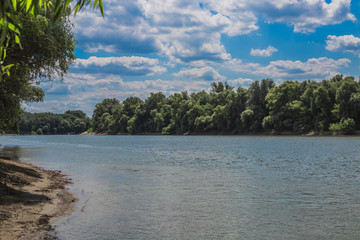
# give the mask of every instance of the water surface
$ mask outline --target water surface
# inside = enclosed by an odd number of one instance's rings
[[[0,136],[0,143],[4,146],[21,146],[15,148],[21,160],[47,168],[61,170],[70,175],[74,182],[69,188],[79,199],[76,211],[70,216],[57,222],[57,233],[60,239],[360,239],[360,137],[300,137],[188,136]]]

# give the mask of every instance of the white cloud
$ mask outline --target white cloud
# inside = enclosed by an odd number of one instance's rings
[[[302,32],[306,33],[315,31],[315,29],[322,26],[338,24],[348,20],[352,21],[356,20],[355,16],[350,12],[351,0],[332,0],[329,4],[324,0],[280,0],[276,1],[268,0],[260,0],[258,1],[251,1],[252,9],[259,14],[264,16],[267,21],[288,24],[294,26],[294,32]]]
[[[260,64],[252,63],[245,64],[240,61],[235,61],[229,62],[227,67],[232,70],[239,72],[248,73],[260,76],[274,78],[279,78],[287,80],[320,80],[327,79],[339,73],[339,69],[346,67],[350,64],[350,60],[346,58],[339,59],[337,60],[325,57],[318,58],[313,58],[309,59],[305,62],[299,61],[284,60],[272,61],[266,66],[261,66]]]
[[[137,1],[129,1],[121,0],[117,1],[109,0],[104,2],[105,14],[105,18],[102,18],[100,14],[91,10],[85,10],[77,14],[73,21],[75,24],[74,32],[79,42],[79,47],[88,52],[95,52],[102,50],[109,52],[139,54],[143,54],[159,52],[160,46],[156,39],[152,36],[151,31],[141,12]]]
[[[268,57],[274,55],[272,54],[278,52],[278,49],[274,48],[274,47],[270,45],[265,49],[251,49],[250,54],[251,56],[255,56]]]
[[[40,86],[45,90],[46,94],[44,102],[36,103],[24,103],[23,105],[27,111],[36,112],[44,112],[44,111],[60,113],[71,110],[81,109],[90,116],[96,104],[100,102],[105,98],[116,98],[121,101],[130,96],[135,96],[145,100],[149,96],[151,92],[162,92],[167,95],[183,91],[196,92],[209,89],[210,85],[208,81],[199,79],[195,80],[162,80],[162,79],[138,81],[124,81],[120,76],[116,75],[90,74],[80,74],[72,73],[65,76],[63,82],[53,82],[41,83]],[[64,85],[67,86],[66,91],[60,91]],[[53,91],[58,88],[59,91]]]
[[[87,59],[77,59],[73,67],[73,71],[78,72],[103,72],[124,75],[149,75],[160,74],[165,72],[168,70],[164,67],[159,65],[158,59],[154,59],[134,56],[130,57],[99,57],[93,56]]]
[[[121,0],[119,1],[105,1],[106,15],[105,19],[89,11],[80,13],[75,19],[75,31],[80,43],[80,47],[88,52],[96,52],[101,50],[109,52],[126,53],[135,54],[152,53],[165,54],[171,61],[179,63],[190,63],[203,60],[213,61],[217,62],[231,59],[221,42],[221,34],[232,36],[249,33],[258,29],[256,25],[257,18],[252,11],[238,7],[236,11],[232,11],[227,8],[219,11],[215,14],[206,2],[201,8],[199,2],[187,0],[182,1],[148,0],[129,1]]]
[[[174,74],[175,77],[186,80],[196,80],[198,79],[210,81],[223,81],[225,78],[218,73],[214,68],[210,67],[202,67],[204,68],[200,68],[186,69],[182,70],[177,73]]]
[[[221,33],[233,31],[243,34],[250,32],[257,29],[254,25],[256,19],[253,15],[251,20],[246,20],[248,17],[244,15],[242,24],[236,24],[227,16],[219,14],[213,14],[207,9],[200,8],[198,2],[190,1],[165,1],[157,0],[147,1],[140,0],[136,1],[105,1],[107,10],[105,20],[89,11],[80,13],[75,19],[75,31],[80,43],[80,47],[89,52],[96,52],[100,50],[112,52],[136,54],[153,53],[165,54],[172,61],[182,63],[208,59],[212,61],[221,61],[229,59],[230,55],[226,51],[220,40]]]
[[[136,0],[132,1],[120,0],[105,0],[106,17],[102,18],[98,13],[94,13],[90,10],[79,13],[75,19],[75,32],[80,44],[80,48],[88,52],[94,52],[103,51],[124,54],[144,54],[155,53],[168,58],[171,62],[196,66],[202,61],[220,62],[229,61],[232,57],[226,50],[221,40],[222,35],[234,36],[248,34],[258,30],[259,18],[271,23],[281,23],[293,26],[295,32],[313,32],[317,27],[341,23],[348,20],[355,21],[355,17],[350,11],[351,0],[332,0],[331,4],[323,0],[260,0],[256,1],[240,0],[205,0],[200,2],[191,0],[176,1],[172,0]]]
[[[339,52],[349,52],[359,56],[360,58],[360,38],[356,37],[352,35],[347,35],[339,36],[329,35],[327,40],[326,41],[326,49],[330,51]]]
[[[230,84],[229,85],[236,87],[239,87],[248,88],[253,81],[254,83],[254,80],[249,78],[239,78],[235,79],[226,81]]]

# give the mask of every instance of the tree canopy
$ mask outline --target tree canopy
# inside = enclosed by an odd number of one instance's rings
[[[19,129],[20,133],[25,134],[40,134],[38,135],[47,134],[71,134],[69,133],[78,134],[84,132],[90,128],[90,119],[85,113],[80,110],[71,111],[69,110],[62,114],[46,113],[32,113],[24,112],[21,116],[19,124]]]
[[[21,46],[25,38],[23,35],[23,27],[22,22],[19,16],[19,13],[25,13],[32,18],[36,18],[40,15],[43,16],[45,10],[46,14],[51,14],[50,20],[53,22],[57,21],[65,15],[68,15],[69,8],[71,3],[76,2],[72,11],[76,14],[80,10],[86,6],[92,5],[93,9],[99,9],[104,17],[103,4],[102,0],[76,0],[78,1],[70,0],[2,0],[0,3],[0,27],[1,31],[0,42],[0,51],[1,69],[0,80],[5,71],[8,75],[10,74],[9,70],[12,65],[10,64],[4,64],[2,61],[7,57],[7,49],[13,41],[21,47]]]
[[[305,133],[313,130],[318,132],[333,131],[347,133],[360,129],[360,84],[351,77],[345,77],[339,74],[331,79],[320,82],[312,81],[286,81],[276,87],[272,79],[265,79],[253,82],[248,89],[240,88],[235,89],[226,83],[219,82],[211,84],[212,88],[210,93],[203,91],[189,94],[186,92],[176,93],[167,97],[160,92],[151,94],[145,101],[135,97],[130,97],[121,102],[116,99],[105,99],[96,105],[92,119],[92,123],[95,132],[112,134],[123,133],[133,134],[140,133],[174,134],[195,133],[203,134],[208,133],[242,133],[272,131],[290,131],[296,133]]]
[[[54,12],[45,11],[39,11],[37,16],[35,17],[25,11],[18,12],[17,19],[21,24],[22,34],[22,48],[16,41],[10,40],[7,47],[7,56],[2,63],[13,66],[9,69],[9,75],[4,75],[0,80],[0,129],[11,129],[16,130],[21,110],[21,102],[25,101],[30,102],[42,101],[44,94],[43,90],[36,85],[39,81],[52,79],[55,76],[62,78],[75,58],[74,52],[76,41],[71,31],[72,26],[69,20],[70,10],[66,14],[61,16],[59,20],[55,22],[51,20],[54,16]]]

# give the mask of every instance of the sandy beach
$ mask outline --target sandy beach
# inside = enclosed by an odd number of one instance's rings
[[[56,230],[52,224],[59,218],[67,215],[71,213],[75,206],[76,198],[66,190],[66,185],[73,183],[70,179],[59,171],[51,171],[27,164],[12,160],[0,155],[0,240],[25,239],[56,239]]]

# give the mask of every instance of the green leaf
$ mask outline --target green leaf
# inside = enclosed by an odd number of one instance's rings
[[[57,0],[55,4],[54,10],[55,8],[54,15],[54,20],[58,20],[61,15],[62,9],[60,2],[60,0]]]
[[[76,15],[80,8],[80,5],[78,4],[76,4],[74,11],[74,15]]]
[[[15,34],[20,35],[20,31],[19,31],[18,27],[11,23],[8,23],[8,29],[15,33]]]
[[[0,48],[0,62],[1,64],[4,59],[3,56],[3,52],[4,48],[2,45]]]
[[[17,9],[17,0],[12,0],[12,3],[14,11],[18,10]]]
[[[26,11],[27,13],[30,8],[32,4],[32,0],[25,0],[26,2]]]
[[[15,40],[16,44],[20,45],[18,44],[20,44],[20,39],[18,35],[15,35]]]
[[[67,0],[65,4],[65,8],[67,8],[71,2],[73,0]]]
[[[15,31],[15,27],[12,23],[8,23],[8,27],[10,30],[14,32]]]
[[[93,9],[95,9],[99,1],[100,0],[95,0],[93,5]]]
[[[5,68],[9,69],[15,65],[13,64],[8,64],[10,65],[5,66]]]
[[[30,11],[31,14],[34,15],[35,15],[35,5],[33,6],[32,7]]]
[[[99,5],[102,16],[104,17],[104,12],[103,1],[101,0],[99,0]]]

